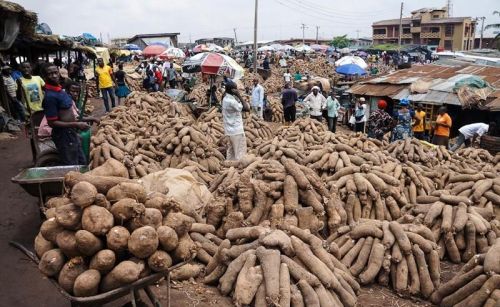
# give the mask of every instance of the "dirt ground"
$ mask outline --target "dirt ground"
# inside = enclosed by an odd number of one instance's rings
[[[19,133],[15,140],[0,140],[0,180],[1,184],[0,197],[3,201],[0,207],[0,242],[1,246],[0,263],[1,270],[0,287],[0,306],[47,306],[54,307],[70,305],[50,282],[39,273],[37,266],[19,251],[8,244],[12,240],[19,242],[31,249],[41,222],[37,198],[31,196],[16,184],[9,181],[24,168],[33,166],[29,142],[23,133]],[[180,283],[172,283],[171,299],[171,306],[192,306],[200,307],[217,306],[222,307],[233,306],[231,299],[220,295],[215,287],[208,287],[193,281]],[[402,298],[385,288],[376,285],[362,289],[358,299],[358,306],[431,306],[427,302],[411,299]],[[443,280],[449,280],[459,266],[455,266],[442,262]],[[162,303],[166,303],[166,282],[164,281],[154,287],[154,291]],[[100,100],[93,100],[92,104],[96,107],[94,112],[97,116],[103,113],[103,108]],[[123,299],[105,306],[121,306],[127,302]]]

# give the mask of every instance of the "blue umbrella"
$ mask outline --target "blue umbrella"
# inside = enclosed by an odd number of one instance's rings
[[[130,50],[140,50],[140,47],[138,45],[134,44],[127,44],[123,46],[123,49]]]
[[[365,70],[359,66],[355,64],[345,64],[347,65],[343,65],[336,68],[336,72],[340,74],[347,75],[363,75],[367,74]]]

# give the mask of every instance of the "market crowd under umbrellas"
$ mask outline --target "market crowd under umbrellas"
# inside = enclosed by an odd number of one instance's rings
[[[333,17],[340,13],[319,1],[317,13],[304,11],[313,2],[261,3],[255,8],[253,40],[237,41],[237,28],[232,28],[233,37],[202,38],[202,34],[180,33],[127,34],[127,38],[97,36],[85,31],[76,36],[53,33],[43,7],[6,1],[0,2],[0,22],[7,35],[0,36],[0,151],[3,158],[6,203],[0,222],[1,236],[6,240],[4,262],[10,262],[0,280],[17,288],[0,299],[0,305],[75,306],[123,306],[127,305],[182,306],[496,306],[500,304],[500,52],[482,36],[477,51],[467,35],[457,50],[451,36],[473,34],[479,20],[451,15],[450,7],[409,10],[395,27],[392,20],[375,21],[374,12],[348,11],[363,20],[371,16],[370,37],[361,39],[354,25],[356,39],[337,34],[324,40],[320,31],[334,31],[326,26],[315,26],[316,38],[306,39],[307,24],[298,25],[302,38],[258,40],[273,34],[258,32],[275,27],[257,25],[273,6],[303,9],[295,14]],[[183,8],[173,6],[168,18],[192,20]],[[464,32],[451,27],[462,21]],[[213,29],[201,18],[198,26]],[[398,34],[396,40],[380,27]],[[420,42],[410,42],[417,33]],[[443,42],[436,38],[442,30]]]

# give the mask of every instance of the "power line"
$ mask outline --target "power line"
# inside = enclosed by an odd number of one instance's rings
[[[323,10],[317,10],[319,9],[315,6],[308,5],[304,4],[299,0],[288,0],[291,4],[295,5],[301,9],[309,10],[313,13],[332,18],[336,19],[353,20],[359,20],[360,15],[356,17],[354,16],[348,17],[339,15],[331,12],[327,12]]]
[[[303,8],[299,8],[299,11],[297,11],[297,7],[293,7],[279,0],[275,0],[275,2],[279,3],[279,4],[292,10],[296,13],[302,16],[305,15],[313,18],[320,19],[327,21],[330,23],[348,25],[353,26],[351,25],[359,24],[363,24],[364,25],[363,21],[359,20],[359,18],[356,20],[352,22],[342,22],[334,20],[333,21],[331,16],[328,18],[324,16],[318,15],[320,13],[316,12],[307,12],[307,13],[303,11]],[[358,20],[358,23],[354,22]]]
[[[379,13],[386,12],[386,10],[379,10],[375,11],[371,10],[369,12],[355,11],[347,12],[349,11],[344,11],[337,9],[332,9],[331,7],[323,5],[317,3],[304,0],[300,0],[300,3],[305,6],[307,6],[312,9],[319,10],[330,13],[336,16],[355,17],[359,18],[361,16],[367,17],[370,16],[377,16]]]

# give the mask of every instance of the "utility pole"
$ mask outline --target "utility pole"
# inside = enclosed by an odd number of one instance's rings
[[[255,0],[255,8],[254,27],[254,50],[253,67],[253,71],[256,72],[257,70],[257,35],[258,17],[258,0]]]
[[[306,25],[302,23],[301,26],[303,34],[303,39],[302,41],[304,46],[305,44],[305,30],[307,27]]]
[[[235,40],[235,44],[237,44],[238,40],[237,39],[236,28],[233,28]]]
[[[403,2],[401,2],[400,17],[399,23],[398,40],[398,53],[400,53],[401,46],[402,32],[402,24],[403,6]]]
[[[320,27],[318,26],[316,26],[316,44],[319,44],[319,39],[318,32]]]
[[[482,21],[480,37],[479,45],[479,49],[482,49],[483,36],[484,30],[484,25],[485,17],[483,16],[484,17],[480,17],[476,18],[479,20],[480,18]]]
[[[452,9],[453,7],[452,0],[447,0],[447,9],[448,17],[452,17]]]
[[[191,36],[191,32],[189,35],[189,41],[191,45],[192,43]]]
[[[359,36],[360,30],[356,30],[357,36],[357,40],[359,40]]]

